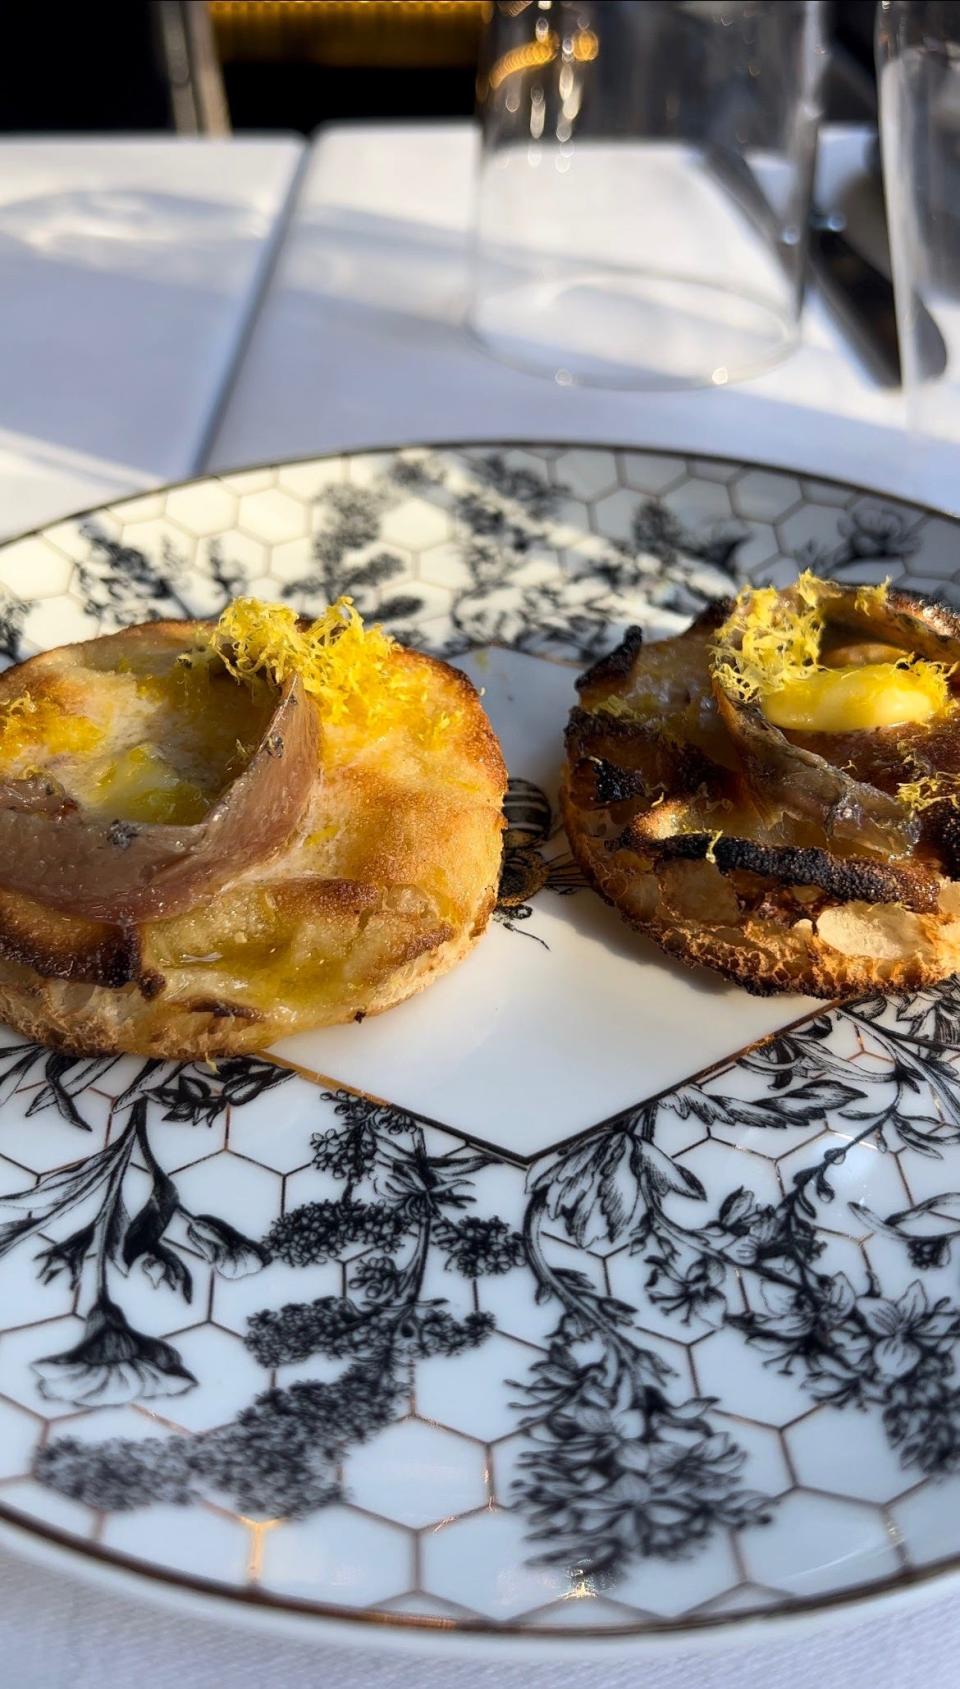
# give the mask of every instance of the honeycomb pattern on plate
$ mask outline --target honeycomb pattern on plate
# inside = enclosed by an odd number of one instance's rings
[[[170,1214],[144,1257],[98,1267],[96,1190],[44,1224],[0,1263],[0,1303],[15,1314],[0,1336],[0,1509],[173,1573],[336,1610],[383,1611],[505,1624],[615,1626],[702,1620],[882,1581],[959,1549],[949,1470],[923,1473],[914,1439],[892,1436],[883,1401],[900,1377],[921,1389],[911,1358],[946,1378],[960,1324],[952,1295],[949,1212],[925,1204],[932,1164],[949,1156],[950,1129],[902,1079],[929,1032],[870,1006],[822,1014],[775,1041],[764,1072],[753,1051],[525,1166],[476,1152],[462,1137],[344,1088],[329,1090],[267,1061],[155,1071],[107,1058],[74,1089],[75,1062],[8,1042],[0,1052],[0,1074],[15,1082],[0,1120],[0,1190],[37,1216],[52,1176],[61,1195],[68,1146],[85,1175],[133,1139],[121,1193],[128,1223],[164,1185]],[[642,1515],[635,1399],[608,1392],[626,1343],[645,1388],[665,1393],[675,1415],[658,1446],[666,1455],[686,1413],[716,1455],[714,1477],[675,1489],[653,1507],[685,1527],[662,1554],[647,1552],[620,1519],[620,1552],[605,1566],[541,1563],[534,1526],[549,1461],[530,1486],[531,1451],[563,1456],[592,1413],[576,1390],[577,1427],[548,1388],[570,1354],[579,1379],[604,1380],[592,1408],[598,1438],[575,1453],[576,1489],[616,1507],[616,1444],[636,1482],[621,1511]],[[361,1372],[370,1413],[297,1466],[297,1391],[333,1392],[356,1361],[392,1378],[383,1403],[373,1371]],[[116,1349],[92,1354],[89,1327],[101,1271],[144,1365],[132,1382]],[[850,1331],[819,1368],[797,1322],[798,1294],[811,1270],[821,1288],[815,1319]],[[344,1343],[322,1311],[349,1304],[390,1324],[392,1347]],[[95,1227],[76,1285],[38,1256],[80,1220]],[[770,1247],[776,1225],[805,1179],[815,1195],[796,1251]],[[649,1271],[671,1235],[700,1250],[695,1273],[675,1271],[664,1295]],[[620,1144],[663,1159],[631,1212]],[[283,1414],[231,1454],[222,1452],[264,1392]],[[328,1488],[292,1519],[268,1502],[315,1479],[326,1461]],[[804,1121],[776,1125],[768,1080],[791,1062],[797,1071],[781,1094]],[[187,1453],[183,1495],[151,1486],[168,1449]],[[902,1216],[914,1211],[941,1250],[920,1267]],[[190,1274],[190,1289],[161,1270],[164,1249]],[[943,1070],[960,1097],[960,1051],[950,1049]],[[552,1518],[564,1542],[562,1457]],[[783,1358],[793,1367],[771,1366],[764,1320]],[[920,1010],[933,1017],[957,1011],[933,996]],[[261,1494],[242,1493],[253,1461]]]
[[[12,630],[5,643],[20,654],[108,629],[146,613],[213,615],[232,591],[287,598],[302,609],[329,598],[329,588],[352,591],[360,608],[435,646],[462,649],[493,638],[546,645],[574,659],[617,619],[634,618],[667,631],[702,601],[745,575],[779,584],[805,564],[855,581],[898,580],[916,590],[956,599],[960,557],[955,524],[907,505],[830,483],[730,463],[621,451],[522,446],[420,449],[332,458],[214,478],[129,499],[12,543],[0,551],[0,612]],[[559,606],[569,625],[536,630],[537,619],[554,623]]]
[[[522,916],[513,907],[447,989],[338,1041],[204,1070],[62,1056],[0,1036],[0,1511],[100,1554],[322,1611],[563,1631],[697,1625],[902,1581],[959,1552],[960,1389],[956,1382],[960,1001],[955,984],[906,1002],[754,1010],[733,992],[702,995],[554,872],[564,848],[551,826],[529,846],[544,864]],[[135,498],[0,549],[0,658],[152,615],[213,614],[236,591],[282,597],[307,610],[342,590],[400,634],[466,660],[500,712],[511,765],[550,807],[554,737],[571,665],[598,654],[628,619],[664,633],[745,577],[784,581],[800,566],[957,596],[960,536],[945,519],[836,485],[722,461],[540,446],[400,451],[251,471]],[[643,985],[645,1016],[610,1020],[624,968]],[[587,968],[594,984],[579,1006],[560,982]],[[466,1020],[477,1048],[447,1059]]]

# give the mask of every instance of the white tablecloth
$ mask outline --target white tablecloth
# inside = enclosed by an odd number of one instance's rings
[[[749,384],[706,392],[643,393],[564,387],[494,362],[463,330],[475,141],[468,125],[334,127],[316,141],[306,167],[298,207],[210,455],[214,468],[323,451],[419,441],[510,438],[628,444],[754,458],[915,496],[925,484],[932,453],[906,438],[901,393],[880,390],[852,357],[816,296],[807,305],[802,347],[788,362]],[[828,201],[866,151],[862,129],[830,131],[821,144],[820,193]],[[953,496],[956,452],[937,454],[943,499]]]
[[[491,363],[462,333],[473,138],[465,125],[380,130],[371,126],[329,130],[312,149],[288,217],[300,150],[293,141],[0,143],[0,531],[12,532],[121,490],[190,474],[212,438],[208,461],[217,468],[341,448],[420,440],[531,438],[618,442],[751,457],[856,480],[908,496],[920,485],[898,395],[879,392],[850,356],[816,298],[807,313],[803,348],[788,364],[746,387],[707,394],[647,395],[567,390]],[[260,1689],[265,1682],[303,1689],[316,1683],[360,1689],[554,1689],[623,1689],[643,1682],[670,1689],[834,1689],[871,1678],[889,1689],[940,1689],[956,1681],[960,1644],[960,1598],[946,1596],[910,1612],[864,1614],[840,1627],[750,1637],[746,1645],[570,1662],[559,1647],[551,1665],[452,1658],[437,1636],[423,1658],[331,1644],[320,1623],[308,1642],[287,1641],[118,1597],[0,1551],[0,1682],[17,1688]],[[862,156],[862,135],[829,135],[821,173],[827,187]],[[942,497],[952,498],[952,464],[942,457]]]
[[[561,1644],[548,1664],[450,1658],[438,1636],[425,1654],[416,1656],[330,1645],[319,1623],[313,1641],[297,1642],[183,1617],[112,1597],[76,1581],[0,1557],[0,1681],[14,1689],[596,1689],[849,1689],[955,1689],[960,1651],[960,1606],[948,1600],[898,1617],[761,1642],[746,1648],[728,1643],[719,1651],[659,1651],[616,1656],[600,1653],[596,1663],[565,1659]]]
[[[231,141],[46,139],[0,142],[0,534],[11,534],[127,491],[187,477],[196,471],[261,290],[304,150],[298,137]]]

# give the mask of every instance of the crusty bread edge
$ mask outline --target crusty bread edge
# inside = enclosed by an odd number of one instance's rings
[[[349,1013],[319,1023],[309,1015],[258,1016],[247,1021],[188,1009],[162,998],[146,1003],[130,986],[131,998],[140,1011],[137,1015],[117,1014],[120,993],[103,987],[90,987],[82,1008],[63,1002],[71,982],[43,978],[31,969],[20,969],[21,978],[0,978],[0,1018],[28,1040],[81,1055],[130,1054],[169,1060],[221,1059],[264,1051],[279,1039],[322,1027],[345,1024],[358,1017]],[[495,904],[495,895],[488,891],[474,918],[448,939],[394,971],[359,1018],[378,1015],[406,1001],[459,964],[469,954],[485,930]]]
[[[163,994],[149,1001],[134,981],[137,946],[136,930],[123,936],[100,927],[73,969],[68,958],[25,944],[19,934],[4,944],[3,920],[0,915],[0,1019],[29,1040],[80,1054],[131,1054],[171,1060],[215,1059],[260,1051],[284,1036],[380,1014],[408,999],[459,964],[484,933],[496,904],[501,851],[498,819],[496,860],[490,880],[479,890],[473,909],[466,912],[455,931],[395,968],[375,990],[359,1016],[351,1011],[318,1022],[308,1011],[269,1015],[200,1011]],[[507,784],[507,772],[498,738],[482,704],[482,694],[463,671],[435,656],[400,646],[404,662],[440,673],[457,687],[470,722],[468,754],[502,796]],[[115,639],[118,643],[167,641],[180,649],[197,629],[213,623],[202,619],[154,621],[75,643],[78,653]],[[0,674],[0,698],[28,673],[35,692],[42,692],[45,667],[66,648],[61,646],[34,655]],[[102,982],[77,981],[77,972],[96,963]],[[58,970],[49,976],[40,971],[48,964]]]
[[[707,967],[757,997],[792,992],[828,1000],[867,995],[875,991],[917,990],[938,982],[955,970],[957,959],[927,965],[917,956],[896,960],[844,955],[813,934],[795,934],[771,923],[757,922],[735,943],[698,922],[641,920],[625,910],[609,888],[604,855],[594,849],[579,823],[578,812],[570,797],[567,764],[561,776],[560,806],[571,851],[593,888],[632,927],[654,941],[663,951],[692,968]]]

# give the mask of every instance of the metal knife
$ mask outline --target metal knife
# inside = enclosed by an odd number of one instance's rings
[[[840,211],[825,214],[814,207],[809,226],[809,254],[811,266],[827,302],[856,351],[878,384],[889,387],[900,386],[902,379],[893,287],[890,276],[867,258],[847,237],[847,217]],[[712,175],[725,187],[746,215],[774,241],[779,240],[780,230],[770,206],[745,158],[728,147],[716,145],[706,149],[705,164]],[[914,306],[921,365],[928,377],[940,376],[947,364],[947,349],[940,330],[922,301],[915,295]]]
[[[892,280],[849,241],[846,231],[846,219],[842,212],[824,213],[814,210],[809,226],[809,247],[811,266],[827,302],[845,334],[876,382],[891,388],[902,384],[902,372]],[[917,296],[913,305],[922,366],[927,377],[937,377],[946,369],[947,353],[945,341],[931,314]]]

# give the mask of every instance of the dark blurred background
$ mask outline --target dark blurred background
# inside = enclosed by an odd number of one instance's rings
[[[0,72],[0,130],[10,132],[174,130],[186,133],[293,129],[307,133],[330,121],[468,116],[472,111],[478,48],[485,7],[481,0],[92,0],[52,8],[38,0],[9,0],[3,12],[5,41]],[[832,120],[869,120],[876,116],[872,42],[876,0],[837,0],[830,8],[833,46],[825,115]]]

